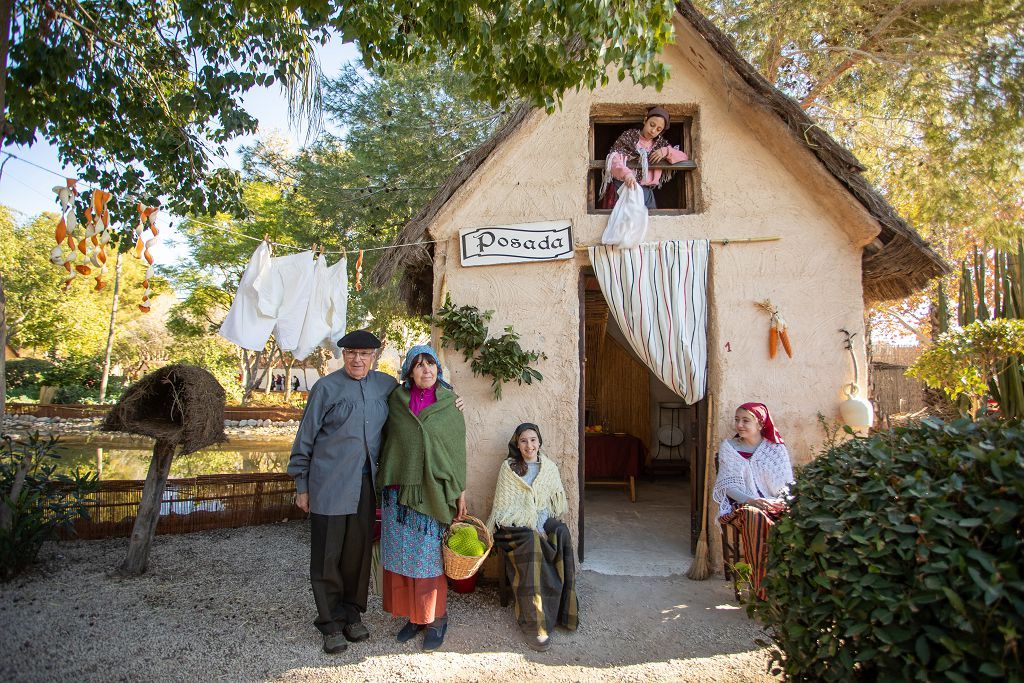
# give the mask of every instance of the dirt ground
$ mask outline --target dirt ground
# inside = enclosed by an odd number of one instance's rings
[[[715,682],[770,681],[767,653],[753,643],[760,630],[734,602],[730,587],[719,578],[694,583],[683,576],[639,577],[605,575],[583,569],[579,575],[580,627],[576,633],[555,632],[550,651],[538,654],[525,647],[509,607],[501,609],[495,587],[483,585],[470,595],[449,594],[450,627],[443,648],[434,654],[421,653],[417,640],[399,645],[392,636],[403,623],[382,613],[380,599],[372,595],[365,619],[372,637],[338,655],[323,654],[319,635],[312,626],[313,603],[308,581],[308,523],[290,523],[156,538],[147,575],[134,580],[114,578],[109,572],[124,558],[128,539],[49,544],[44,547],[42,568],[0,588],[0,681],[140,681],[448,681],[676,681]]]

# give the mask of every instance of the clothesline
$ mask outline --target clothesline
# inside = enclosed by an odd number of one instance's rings
[[[436,240],[423,240],[421,241],[376,247],[357,248],[335,251],[322,251],[321,254],[340,255],[355,254],[361,251],[374,251],[436,243]],[[266,239],[252,236],[220,225],[213,224],[192,218],[187,218],[178,222],[177,227],[186,220],[190,223],[218,230],[222,232],[258,242],[262,242]],[[0,150],[4,154],[11,158],[66,180],[66,175],[30,161],[5,150]],[[272,246],[301,252],[310,250],[304,247],[265,240]],[[365,188],[341,188],[349,190],[358,190],[369,189],[376,186],[372,186]],[[82,184],[89,189],[97,189],[96,187],[88,183]]]

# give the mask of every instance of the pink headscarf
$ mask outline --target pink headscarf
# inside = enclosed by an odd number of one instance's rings
[[[781,435],[775,427],[768,409],[765,404],[754,402],[747,402],[738,407],[753,414],[762,425],[761,433],[762,437],[773,443],[780,444],[784,443]]]

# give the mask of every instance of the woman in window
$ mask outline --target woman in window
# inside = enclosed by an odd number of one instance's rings
[[[713,490],[713,499],[720,504],[719,523],[732,525],[739,530],[744,560],[751,566],[751,582],[754,593],[761,599],[767,597],[761,584],[765,575],[767,551],[766,541],[769,530],[787,508],[785,497],[794,478],[789,454],[765,404],[752,402],[741,405],[736,411],[734,421],[736,435],[722,442],[718,456],[718,474]]]
[[[381,553],[383,569],[383,609],[395,616],[408,618],[407,622],[397,635],[398,642],[406,642],[425,630],[422,648],[431,652],[442,645],[448,625],[446,609],[447,583],[443,568],[441,545],[443,532],[448,525],[466,514],[465,494],[466,470],[465,422],[450,386],[443,381],[441,368],[436,353],[429,345],[410,348],[401,371],[402,383],[389,396],[385,441],[381,453],[376,485],[382,488],[382,516]]]
[[[627,130],[620,135],[613,144],[606,158],[606,165],[601,188],[602,208],[610,208],[614,205],[618,190],[624,182],[630,188],[639,183],[643,190],[645,203],[648,209],[656,208],[653,189],[660,188],[671,176],[671,172],[648,168],[649,164],[666,163],[672,164],[687,160],[687,154],[672,146],[661,134],[669,129],[671,121],[670,116],[662,107],[648,109],[642,127]],[[628,164],[639,166],[636,170],[629,168]]]
[[[515,615],[529,647],[542,652],[550,647],[550,632],[557,625],[574,631],[578,624],[578,605],[575,589],[575,569],[574,550],[568,527],[557,517],[567,510],[566,498],[556,463],[541,452],[542,438],[537,424],[525,423],[518,426],[508,444],[508,456],[499,471],[492,512],[487,525],[494,531],[494,541],[507,553],[511,561],[510,580],[515,600]]]

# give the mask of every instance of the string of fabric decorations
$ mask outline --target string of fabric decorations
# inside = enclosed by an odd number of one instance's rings
[[[52,188],[61,207],[61,212],[55,230],[56,246],[50,251],[50,261],[67,270],[63,289],[67,292],[78,276],[89,277],[95,272],[95,291],[103,290],[107,284],[104,278],[108,271],[106,250],[111,238],[109,203],[113,196],[110,192],[96,188],[92,190],[91,200],[82,213],[84,220],[78,221],[79,193],[76,179],[65,179],[65,185]],[[139,222],[133,231],[137,241],[134,253],[135,257],[148,262],[147,272],[142,284],[143,291],[138,309],[144,313],[150,312],[151,279],[154,273],[154,260],[149,248],[157,242],[158,229],[156,225],[157,208],[138,203]],[[144,242],[142,237],[148,226],[149,236]]]

